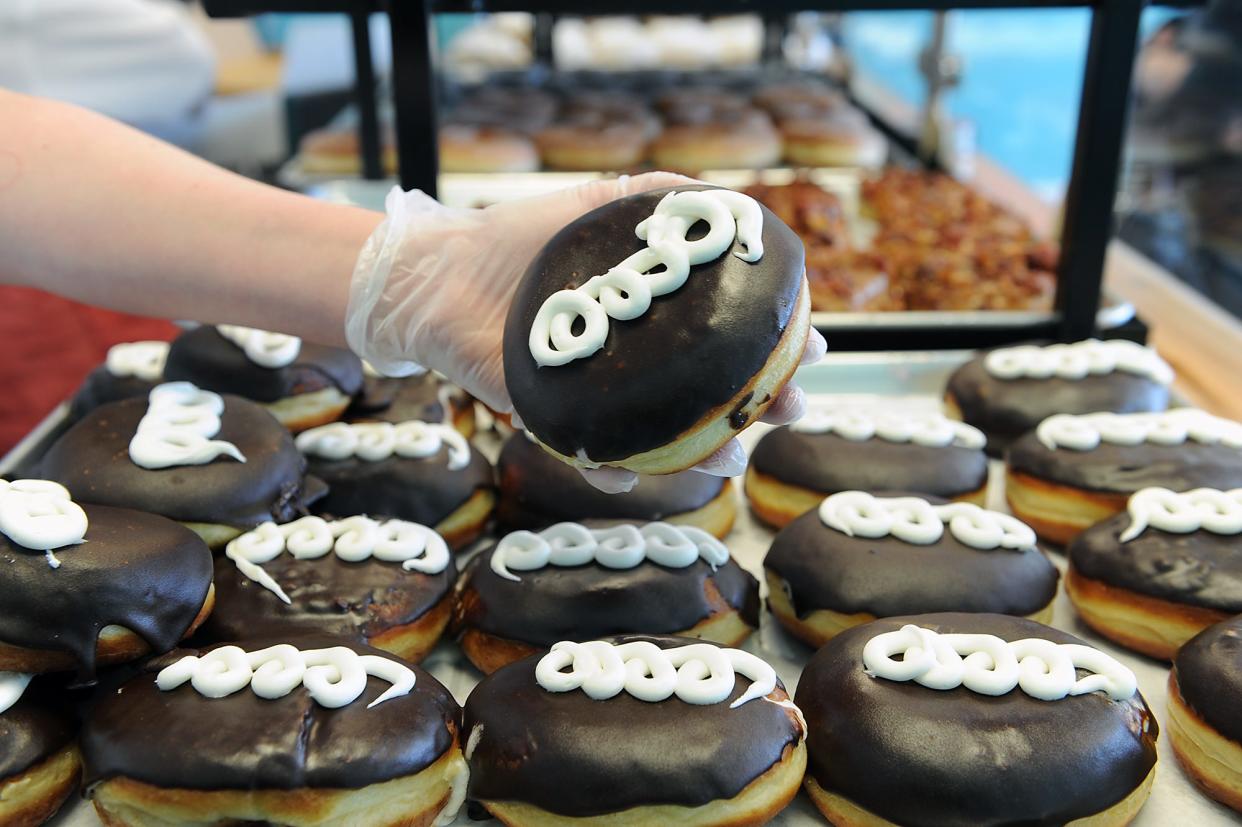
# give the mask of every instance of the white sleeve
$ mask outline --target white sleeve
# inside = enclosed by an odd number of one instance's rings
[[[123,121],[140,125],[181,120],[207,99],[214,85],[214,57],[209,43],[184,6],[167,0],[6,0],[0,3],[0,87],[79,104]]]

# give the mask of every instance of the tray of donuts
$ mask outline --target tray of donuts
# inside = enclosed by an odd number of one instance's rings
[[[169,344],[118,346],[82,388],[75,421],[0,498],[0,823],[39,824],[79,790],[60,824],[467,824],[472,817],[513,824],[1008,823],[1226,823],[1231,812],[1191,786],[1190,776],[1223,800],[1236,788],[1234,704],[1239,652],[1223,601],[1232,599],[1228,557],[1241,426],[1196,411],[1167,411],[1169,368],[1138,345],[1093,342],[992,352],[954,368],[943,356],[872,366],[798,365],[813,346],[798,237],[755,200],[723,189],[688,187],[627,197],[579,218],[538,253],[518,287],[503,335],[505,378],[524,429],[501,440],[466,397],[433,377],[375,378],[354,356],[274,333],[227,326],[195,327]],[[813,403],[798,424],[771,430],[759,423],[796,370]],[[691,470],[737,435],[752,452],[742,484]],[[1163,651],[1125,633],[1157,626],[1161,605],[1175,605],[1178,625]],[[1079,598],[1102,593],[1153,615],[1110,625],[1108,608]],[[629,492],[606,494],[583,479],[622,489],[599,465],[641,474]],[[566,272],[607,274],[567,288]],[[1008,470],[987,458],[1007,443]]]

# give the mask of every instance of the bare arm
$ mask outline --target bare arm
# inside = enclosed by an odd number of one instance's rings
[[[245,179],[108,119],[77,107],[0,91],[0,248],[0,281],[37,287],[88,303],[144,315],[236,323],[286,332],[328,344],[341,344],[350,278],[357,254],[383,215],[356,208],[331,205]]]

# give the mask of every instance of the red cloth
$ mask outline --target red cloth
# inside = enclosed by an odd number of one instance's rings
[[[0,286],[0,334],[4,355],[0,363],[0,454],[7,452],[60,402],[70,397],[87,373],[102,362],[109,347],[115,343],[144,339],[171,340],[179,330],[170,322],[139,317],[100,309],[74,302],[31,288]]]

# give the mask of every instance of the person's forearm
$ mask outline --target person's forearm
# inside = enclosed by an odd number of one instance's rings
[[[350,277],[357,253],[383,215],[355,208],[331,205],[245,179],[101,116],[67,105],[0,92],[0,281],[37,287],[88,303],[139,314],[241,324],[286,332],[329,344],[343,344],[343,323]]]

